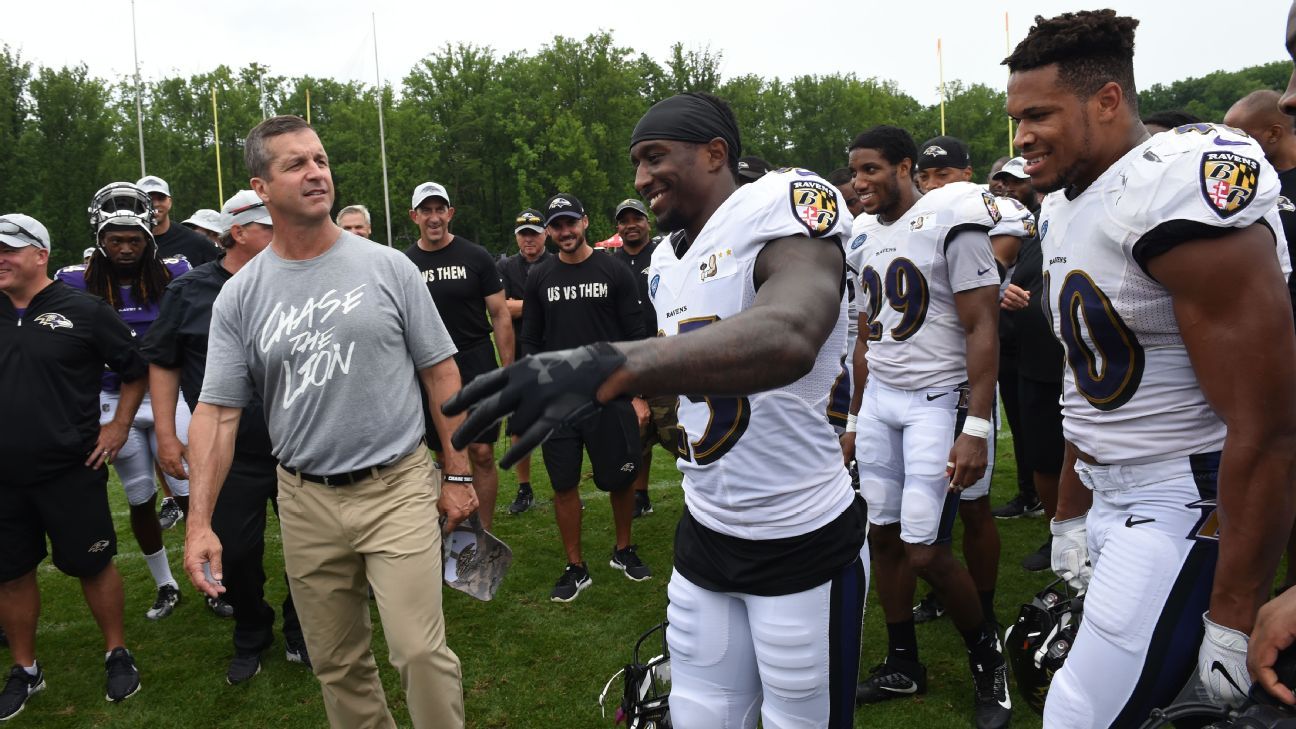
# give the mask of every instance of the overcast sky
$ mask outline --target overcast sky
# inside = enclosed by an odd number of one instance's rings
[[[722,53],[724,78],[751,73],[767,77],[848,72],[891,80],[926,104],[938,100],[937,38],[943,42],[945,78],[1002,87],[1006,73],[1000,65],[1009,36],[1014,46],[1031,26],[1033,16],[1101,6],[1071,1],[1039,0],[1014,5],[978,0],[889,0],[885,2],[658,0],[651,2],[588,2],[584,0],[438,0],[422,3],[394,0],[247,1],[135,0],[141,72],[145,79],[194,74],[224,64],[237,68],[256,60],[278,74],[375,81],[372,13],[376,15],[382,77],[396,84],[418,60],[447,43],[469,42],[505,52],[538,48],[557,35],[580,38],[602,29],[613,32],[616,43],[664,62],[672,43]],[[1136,78],[1140,87],[1282,59],[1288,0],[1120,0],[1106,4],[1143,21],[1137,33]],[[0,40],[35,64],[57,67],[85,62],[94,75],[111,78],[132,73],[131,0],[37,0],[33,2],[6,2]]]

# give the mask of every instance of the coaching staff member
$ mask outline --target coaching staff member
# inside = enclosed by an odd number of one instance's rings
[[[514,332],[505,299],[504,287],[494,258],[481,246],[449,231],[455,210],[443,185],[427,181],[413,191],[410,217],[419,229],[419,239],[405,250],[405,255],[415,264],[458,351],[455,356],[462,383],[470,382],[475,376],[499,368],[491,336],[493,330],[503,365],[513,362]],[[485,529],[491,527],[498,489],[498,472],[494,460],[494,444],[500,434],[495,427],[468,446],[475,489],[481,501],[480,518]],[[438,454],[444,449],[433,431],[427,435]]]
[[[45,226],[26,214],[0,215],[0,395],[7,415],[0,418],[0,550],[0,626],[8,637],[13,662],[0,702],[0,721],[20,713],[29,697],[46,686],[35,656],[35,640],[40,601],[35,569],[46,555],[46,537],[52,545],[54,566],[81,581],[84,596],[105,638],[108,700],[121,702],[141,687],[133,657],[123,645],[123,582],[111,559],[116,553],[116,539],[107,497],[107,469],[103,468],[121,449],[144,393],[146,368],[131,331],[106,301],[50,279],[47,270],[51,242]],[[120,403],[113,419],[100,427],[98,391],[106,363],[122,380]]]
[[[186,408],[195,409],[205,373],[208,338],[213,303],[225,283],[268,245],[273,235],[273,222],[265,205],[252,190],[240,190],[224,204],[221,217],[223,258],[200,266],[168,285],[157,316],[140,346],[149,364],[150,394],[158,424],[156,429],[160,465],[172,478],[189,478],[182,461],[184,447],[171,424],[179,392],[184,392]],[[275,612],[264,600],[265,572],[263,566],[266,501],[276,506],[276,467],[261,401],[256,397],[244,408],[235,442],[236,455],[212,515],[212,529],[228,548],[223,555],[225,598],[233,609],[235,654],[225,675],[228,683],[238,685],[259,673],[262,653],[272,643]],[[309,665],[309,657],[290,592],[282,606],[287,660]]]
[[[523,352],[529,355],[581,346],[601,341],[643,338],[643,323],[636,285],[627,266],[607,256],[595,256],[585,237],[588,221],[582,203],[571,194],[560,193],[550,198],[544,205],[546,233],[558,248],[558,255],[537,265],[527,278],[523,309]],[[554,493],[554,510],[568,563],[550,596],[553,601],[570,602],[592,581],[581,551],[581,508],[579,493],[583,450],[589,453],[596,487],[609,492],[617,539],[609,564],[636,582],[652,577],[630,540],[634,498],[632,486],[641,465],[637,415],[628,398],[611,402],[597,416],[555,434],[541,448]]]
[[[372,652],[366,584],[372,585],[414,727],[460,727],[464,720],[459,660],[446,644],[441,600],[439,506],[452,528],[478,507],[463,451],[446,450],[445,489],[424,444],[417,378],[427,389],[438,432],[448,445],[454,422],[439,415],[439,404],[460,388],[453,345],[413,265],[404,256],[339,229],[329,217],[334,191],[328,157],[314,130],[297,116],[276,116],[252,129],[244,146],[253,189],[269,208],[275,224],[274,241],[224,286],[213,306],[206,375],[190,431],[191,505],[184,566],[196,587],[211,596],[222,592],[222,545],[211,529],[212,510],[230,466],[242,408],[259,396],[265,406],[272,451],[278,462],[278,497],[286,569],[331,725],[337,729],[394,727]]]

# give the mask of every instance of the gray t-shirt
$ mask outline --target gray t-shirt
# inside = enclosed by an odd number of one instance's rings
[[[416,448],[424,434],[424,423],[416,374],[457,352],[413,263],[402,254],[346,232],[321,256],[305,261],[284,260],[267,247],[224,286],[213,306],[206,374],[199,401],[226,407],[244,407],[256,392],[262,397],[275,458],[285,465],[309,473],[328,475],[393,462]]]

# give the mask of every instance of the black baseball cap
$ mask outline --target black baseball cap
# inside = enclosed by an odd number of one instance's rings
[[[757,156],[743,156],[738,161],[738,175],[743,178],[749,181],[753,181],[762,177],[769,171],[770,167],[769,163],[765,160]]]
[[[970,156],[966,145],[960,140],[951,136],[939,136],[928,140],[920,146],[919,158],[916,163],[916,169],[920,170],[940,168],[956,168],[961,169],[971,167]]]
[[[546,227],[559,217],[570,217],[579,219],[585,216],[585,210],[579,199],[568,193],[557,193],[546,200],[544,207],[544,223]]]
[[[620,215],[627,210],[632,210],[637,212],[645,217],[649,217],[646,207],[640,200],[632,198],[627,198],[619,203],[614,212],[614,220],[619,220]]]
[[[528,230],[544,234],[543,220],[539,211],[531,208],[528,208],[518,213],[515,223],[515,234],[523,230]]]

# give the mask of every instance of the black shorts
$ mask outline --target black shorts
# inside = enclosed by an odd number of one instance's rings
[[[47,555],[46,536],[52,546],[53,562],[58,569],[72,577],[94,577],[108,566],[117,550],[117,542],[107,495],[107,467],[96,470],[78,465],[38,483],[19,485],[0,483],[0,583],[16,579],[34,570]]]
[[[642,465],[638,420],[629,400],[620,399],[608,404],[595,416],[588,419],[572,430],[560,431],[543,443],[542,449],[546,470],[555,491],[560,492],[577,488],[580,483],[583,451],[588,451],[596,487],[603,491],[616,492],[631,487]]]
[[[1060,474],[1064,452],[1064,443],[1062,427],[1062,412],[1060,402],[1062,384],[1042,382],[1025,377],[1019,377],[1018,384],[1021,430],[1020,443],[1022,465],[1030,470],[1048,474]]]
[[[485,344],[457,352],[453,357],[459,370],[462,385],[466,385],[476,377],[499,368],[493,344],[488,340]],[[426,410],[426,396],[423,403],[425,415],[427,441],[437,453],[444,452],[433,422]],[[499,439],[500,431],[499,424],[495,424],[482,434],[473,440],[472,443],[493,444]]]

